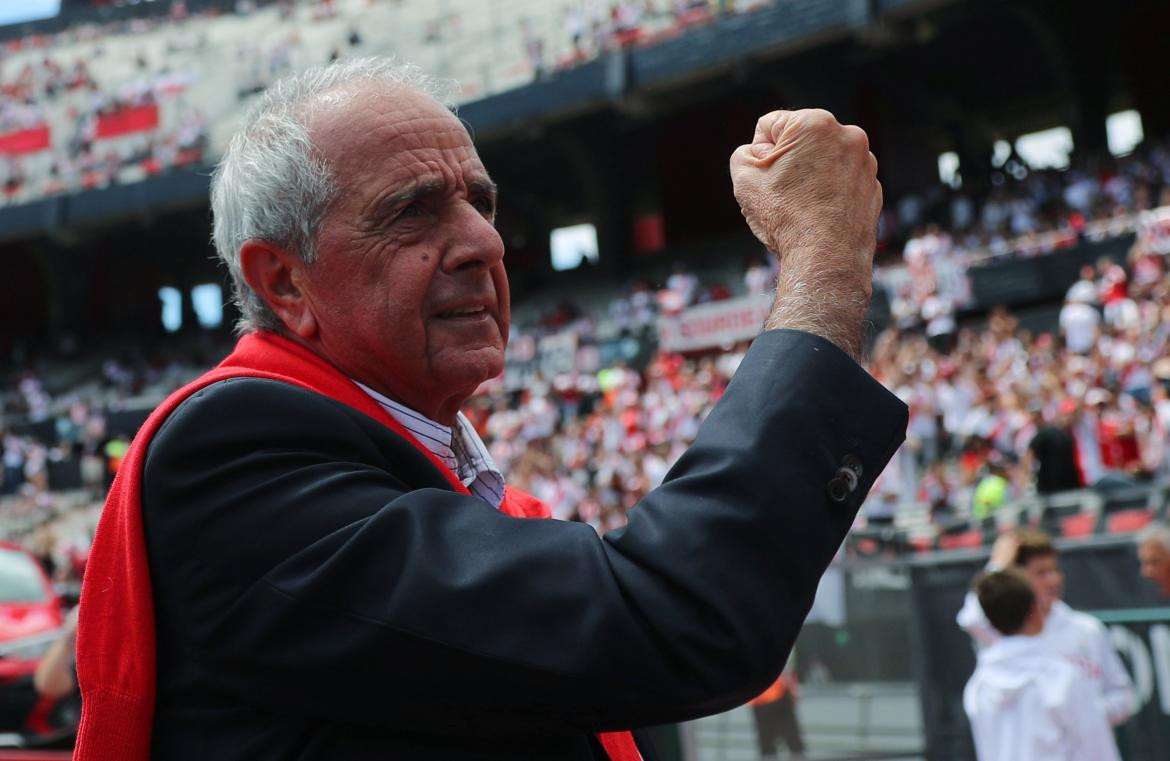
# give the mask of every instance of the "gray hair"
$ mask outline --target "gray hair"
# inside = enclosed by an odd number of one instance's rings
[[[1156,541],[1168,552],[1170,552],[1170,524],[1163,520],[1155,520],[1142,529],[1135,537],[1135,542],[1140,546],[1152,541]]]
[[[417,67],[379,56],[346,60],[308,69],[284,78],[271,85],[249,109],[213,173],[211,181],[211,207],[213,215],[213,241],[219,258],[226,264],[232,280],[233,299],[241,315],[236,331],[241,334],[256,330],[283,331],[283,325],[264,300],[247,285],[240,265],[240,249],[249,240],[262,240],[284,248],[309,263],[315,259],[316,229],[340,190],[332,168],[314,148],[304,122],[316,98],[349,83],[368,81],[397,90],[404,89],[427,95],[450,108],[451,83],[432,78]]]

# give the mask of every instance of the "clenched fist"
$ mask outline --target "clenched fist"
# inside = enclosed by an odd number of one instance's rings
[[[863,320],[872,293],[872,261],[876,240],[877,221],[882,205],[882,189],[876,178],[877,164],[864,131],[855,126],[842,126],[827,110],[776,111],[759,118],[751,145],[740,146],[731,157],[730,166],[735,196],[754,235],[780,258],[780,268],[776,304],[765,328],[785,327],[809,331],[829,339],[855,358],[860,354]]]

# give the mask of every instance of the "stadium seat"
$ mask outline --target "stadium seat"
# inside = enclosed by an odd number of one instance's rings
[[[1089,511],[1086,502],[1086,493],[1078,491],[1060,493],[1045,498],[1040,514],[1039,528],[1054,534],[1063,533],[1062,521],[1066,518],[1076,516]]]
[[[984,532],[981,528],[970,530],[955,534],[944,534],[939,537],[938,544],[940,550],[964,549],[979,548],[983,546],[984,542]]]
[[[1099,517],[1096,513],[1086,512],[1075,515],[1060,518],[1061,536],[1067,538],[1081,538],[1093,535],[1097,528]]]
[[[928,552],[933,549],[934,543],[931,538],[922,536],[910,538],[909,544],[913,552],[920,553]]]
[[[870,538],[859,538],[856,542],[855,548],[859,554],[864,556],[875,555],[880,552],[881,546],[877,540]]]
[[[1153,520],[1153,514],[1143,508],[1139,508],[1116,512],[1106,516],[1106,533],[1115,534],[1133,533],[1139,531]]]

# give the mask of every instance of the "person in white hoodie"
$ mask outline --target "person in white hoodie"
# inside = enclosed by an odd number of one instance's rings
[[[1002,637],[979,652],[976,668],[963,693],[963,704],[971,725],[978,761],[1121,761],[1111,729],[1100,704],[1100,694],[1075,666],[1052,651],[1044,642],[1045,614],[1029,578],[1016,569],[989,572],[978,579],[975,591],[986,617]]]
[[[1038,605],[1046,617],[1042,640],[1049,651],[1064,658],[1079,669],[1083,676],[1098,692],[1102,709],[1111,725],[1117,726],[1126,721],[1136,710],[1137,699],[1132,680],[1112,643],[1107,629],[1097,618],[1073,609],[1061,600],[1064,589],[1064,578],[1056,549],[1046,532],[1031,528],[1020,528],[1001,536],[993,547],[988,571],[1016,567],[1030,580]],[[969,592],[956,620],[982,650],[995,642],[1002,636],[989,621],[974,592]]]

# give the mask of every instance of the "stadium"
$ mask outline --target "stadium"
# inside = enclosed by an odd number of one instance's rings
[[[960,617],[1004,565],[1029,566],[1019,548],[1036,541],[1044,558],[1058,558],[1056,604],[1082,618],[1116,667],[1118,707],[1093,714],[1125,761],[1170,757],[1170,365],[1170,108],[1165,71],[1170,5],[1157,0],[562,0],[3,0],[0,4],[0,531],[0,759],[70,759],[82,714],[73,649],[83,578],[109,489],[156,406],[232,354],[243,313],[212,237],[212,171],[270,85],[306,69],[383,55],[414,66],[443,85],[499,195],[492,221],[503,244],[512,308],[503,373],[484,381],[459,409],[509,486],[538,498],[557,521],[588,525],[595,543],[628,548],[641,507],[676,476],[710,414],[715,414],[766,321],[785,270],[752,232],[732,190],[727,160],[767,112],[819,108],[865,131],[883,189],[861,367],[909,410],[904,442],[877,473],[846,463],[828,490],[869,491],[822,577],[789,659],[761,695],[663,714],[624,757],[603,736],[625,728],[529,706],[548,736],[563,722],[589,729],[594,756],[545,753],[520,744],[496,755],[356,755],[352,758],[656,758],[665,761],[750,761],[776,758],[989,761],[984,731],[963,698],[987,644]],[[450,684],[451,736],[485,736],[455,713],[484,687]],[[242,757],[323,758],[292,743],[239,751]],[[700,558],[708,537],[688,536],[659,552]],[[284,535],[274,519],[249,539],[258,546]],[[796,481],[773,501],[786,506],[804,492]],[[693,575],[723,579],[712,566],[695,561]],[[729,607],[755,587],[724,589]],[[303,715],[332,717],[324,697]],[[318,661],[288,665],[313,680]],[[752,602],[765,627],[770,600]]]

